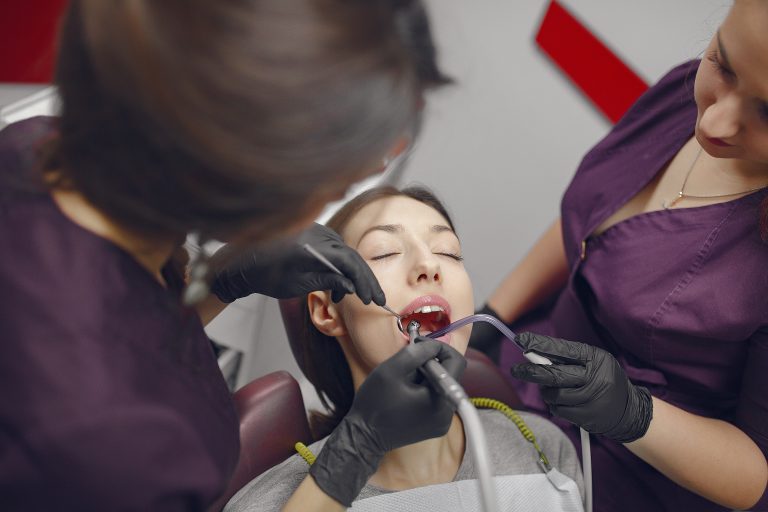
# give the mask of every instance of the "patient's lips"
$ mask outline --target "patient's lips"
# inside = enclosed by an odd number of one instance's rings
[[[450,324],[450,318],[451,308],[447,301],[442,297],[437,295],[426,295],[417,298],[401,310],[401,320],[403,325],[406,330],[410,321],[415,320],[419,322],[420,326],[419,332],[423,335],[425,335],[440,329]],[[448,343],[450,339],[450,334],[440,338],[440,341]]]

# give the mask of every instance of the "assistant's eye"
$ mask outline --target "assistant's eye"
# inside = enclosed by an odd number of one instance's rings
[[[766,123],[768,123],[768,104],[762,103],[759,107],[759,115],[762,121]]]
[[[717,51],[713,50],[707,53],[707,59],[711,62],[718,74],[720,74],[724,79],[729,80],[735,78],[735,73],[723,66],[718,58]]]
[[[371,257],[370,259],[374,261],[386,259],[386,258],[400,254],[399,252],[390,252],[388,253],[387,253]]]
[[[463,256],[460,255],[455,253],[445,252],[436,252],[435,254],[448,257],[455,260],[456,261],[462,261],[464,260]]]

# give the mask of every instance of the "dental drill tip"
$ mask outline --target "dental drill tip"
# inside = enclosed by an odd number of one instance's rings
[[[419,336],[419,332],[420,324],[417,320],[411,320],[408,325],[407,329],[411,344],[414,343],[415,338]]]

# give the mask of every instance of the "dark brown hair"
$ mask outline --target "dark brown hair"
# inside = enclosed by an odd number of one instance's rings
[[[297,341],[300,347],[298,363],[307,378],[314,385],[322,404],[329,410],[327,414],[314,411],[310,418],[310,424],[315,440],[328,435],[348,412],[354,397],[354,389],[350,369],[343,352],[336,338],[321,333],[313,324],[305,300],[302,304],[302,324]],[[400,190],[390,185],[371,189],[357,196],[347,203],[328,221],[327,226],[338,232],[343,231],[353,217],[364,207],[378,200],[393,197],[408,197],[431,207],[443,216],[451,228],[455,230],[452,220],[444,206],[431,191],[423,187],[415,186]]]
[[[377,167],[381,158],[414,121],[425,90],[449,81],[439,71],[425,10],[418,0],[137,0],[131,1],[73,0],[62,24],[56,79],[62,107],[57,135],[46,152],[44,168],[52,187],[74,187],[105,214],[131,228],[149,235],[177,235],[194,231],[223,238],[247,226],[253,241],[269,238]]]

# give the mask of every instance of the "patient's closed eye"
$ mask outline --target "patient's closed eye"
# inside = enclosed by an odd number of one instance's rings
[[[371,260],[381,260],[395,255],[402,254],[399,252],[388,252],[386,253],[371,257]]]
[[[449,252],[435,252],[435,254],[448,257],[457,261],[463,261],[464,257],[457,253]]]

